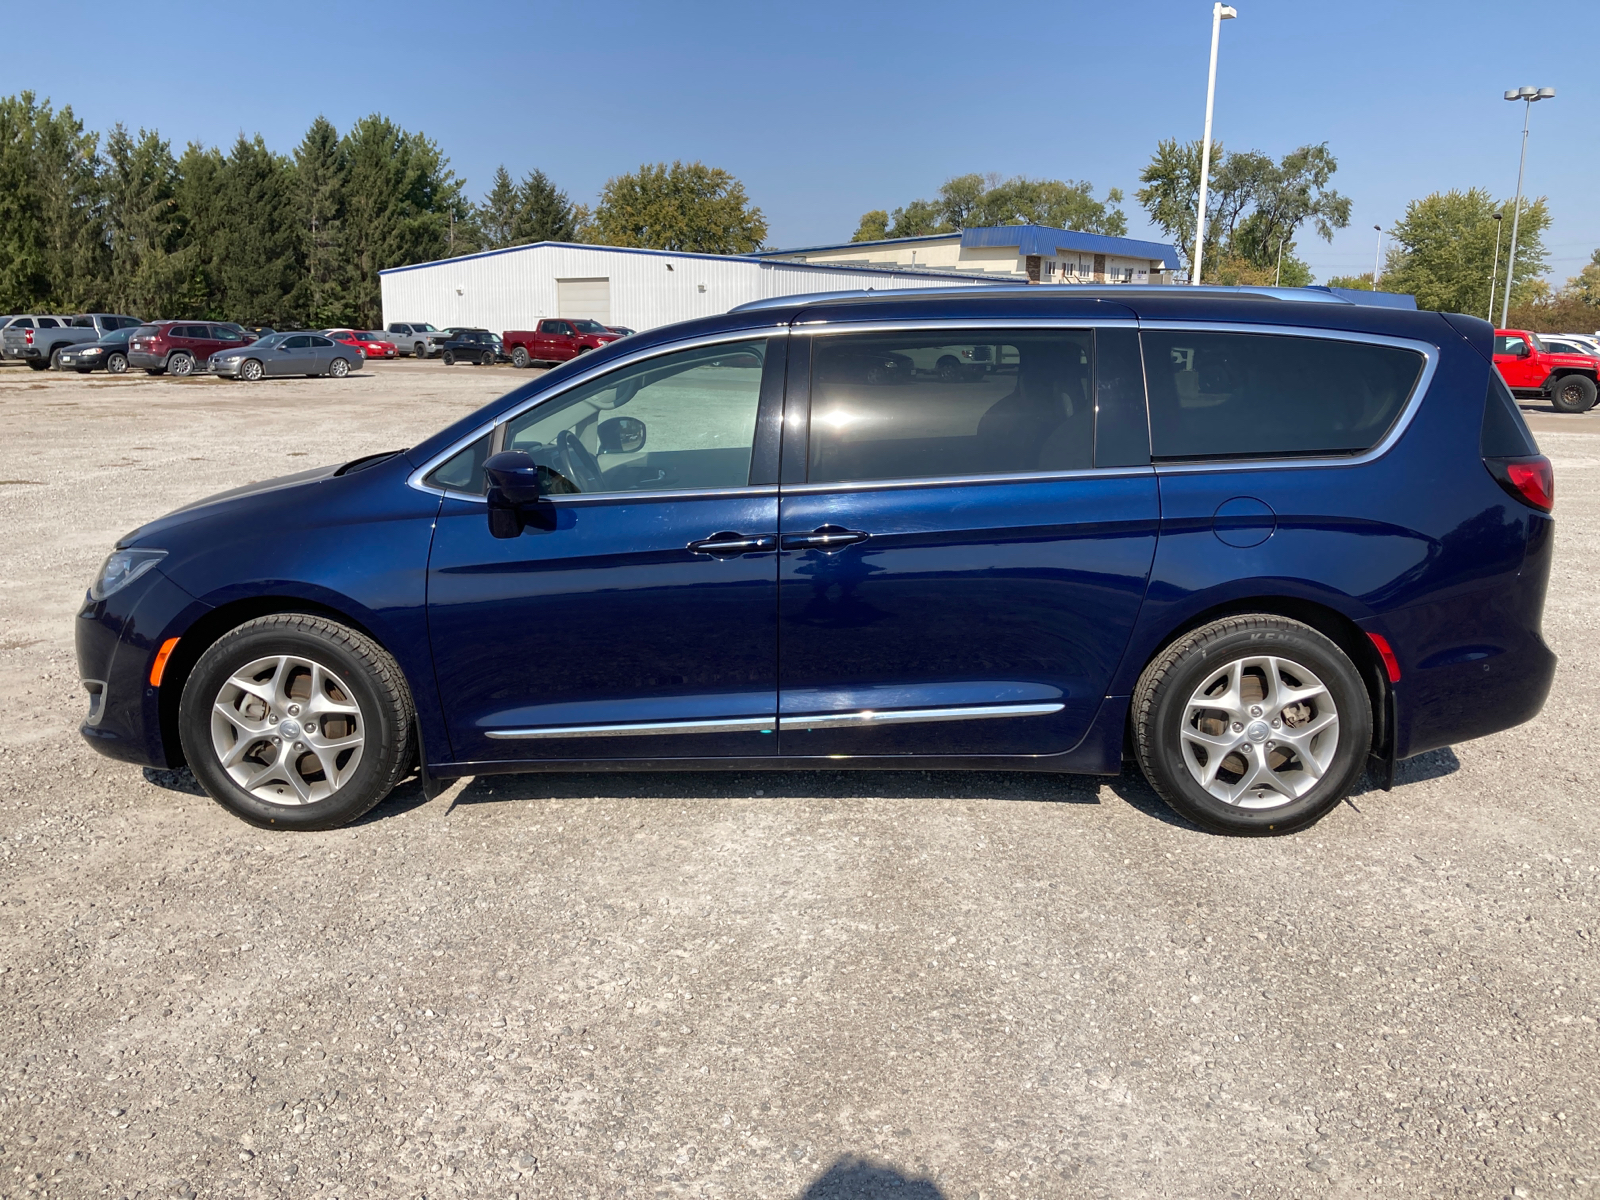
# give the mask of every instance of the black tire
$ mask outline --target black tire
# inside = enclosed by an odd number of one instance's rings
[[[413,717],[408,689],[397,664],[387,652],[364,635],[320,616],[290,613],[257,618],[228,632],[201,655],[184,686],[179,715],[179,734],[187,762],[199,783],[218,803],[246,821],[261,827],[319,831],[342,826],[367,812],[392,790],[409,767]],[[212,736],[213,707],[231,675],[251,662],[280,654],[310,660],[346,683],[359,713],[364,742],[349,778],[327,796],[307,803],[275,803],[242,788],[222,765]]]
[[[160,376],[165,374],[165,367],[160,368],[145,368],[145,373],[150,376]]]
[[[446,367],[455,365],[455,355],[453,351],[444,351],[442,358],[443,365],[448,366]]]
[[[60,356],[62,352],[61,348],[53,348],[49,355],[49,369],[56,371],[61,370]]]
[[[531,366],[532,360],[526,347],[518,344],[512,351],[512,365],[518,369],[525,369]]]
[[[182,351],[172,353],[167,362],[167,370],[174,375],[180,377],[186,377],[192,375],[195,369],[195,361],[193,356]]]
[[[108,374],[118,375],[128,372],[128,361],[126,356],[119,352],[114,352],[107,357],[106,368]]]
[[[1315,823],[1343,799],[1363,774],[1372,739],[1371,701],[1358,669],[1335,643],[1308,625],[1269,613],[1227,617],[1185,634],[1162,651],[1146,668],[1133,695],[1130,717],[1136,753],[1144,775],[1159,796],[1183,816],[1213,831],[1237,835],[1289,834]],[[1244,658],[1268,655],[1285,660],[1280,676],[1309,671],[1321,683],[1337,717],[1336,741],[1320,778],[1295,798],[1267,794],[1271,788],[1246,789],[1234,804],[1212,794],[1191,771],[1182,734],[1191,699],[1211,675]],[[1247,724],[1223,722],[1219,736],[1248,739],[1270,765],[1274,754],[1285,756],[1272,772],[1292,785],[1294,754],[1272,747],[1272,714],[1255,705],[1244,710]],[[1292,705],[1287,725],[1328,715],[1320,699]],[[1239,775],[1238,784],[1248,783],[1251,777],[1228,769],[1230,760],[1244,766],[1248,759],[1227,753],[1214,773],[1226,790],[1230,773]],[[1191,728],[1210,734],[1197,721]]]
[[[1594,380],[1584,375],[1573,374],[1560,377],[1551,384],[1549,392],[1551,405],[1559,412],[1573,414],[1586,412],[1596,404],[1597,388]]]
[[[413,345],[413,356],[418,359],[424,359],[428,356],[426,349],[425,344],[420,342]]]
[[[495,354],[491,351],[484,351],[479,360],[480,365],[488,367],[495,365]]]

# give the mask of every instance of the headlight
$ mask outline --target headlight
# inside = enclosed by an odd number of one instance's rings
[[[114,551],[105,561],[89,589],[89,595],[92,600],[99,601],[120,590],[147,572],[166,556],[167,551],[160,549],[123,549]]]
[[[103,348],[97,347],[91,347],[80,351],[84,357],[102,355],[104,352]]]

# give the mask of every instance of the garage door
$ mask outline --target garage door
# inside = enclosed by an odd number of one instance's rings
[[[583,278],[579,279],[556,279],[559,316],[565,318],[590,318],[608,326],[611,322],[610,283],[609,278]]]

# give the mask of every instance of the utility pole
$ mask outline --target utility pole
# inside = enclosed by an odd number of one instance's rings
[[[1373,278],[1373,290],[1377,291],[1380,274],[1381,254],[1381,249],[1383,237],[1381,226],[1376,224],[1372,227],[1378,232],[1377,247],[1375,251],[1375,256]]]
[[[1501,233],[1503,229],[1503,213],[1496,213],[1492,216],[1496,224],[1496,238],[1494,254],[1492,261],[1488,311],[1486,319],[1493,323],[1493,305],[1496,282]]]
[[[1237,10],[1218,1],[1213,6],[1213,24],[1210,53],[1207,95],[1198,201],[1196,236],[1191,284],[1198,285],[1202,281],[1203,249],[1206,232],[1207,196],[1211,149],[1215,83],[1221,20],[1237,18]]]

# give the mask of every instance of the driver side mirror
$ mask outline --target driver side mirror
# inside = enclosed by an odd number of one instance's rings
[[[1519,346],[1517,353],[1517,357],[1529,357],[1532,353],[1531,348],[1526,342]]]
[[[544,493],[541,471],[526,451],[514,450],[497,453],[485,460],[483,467],[487,484],[486,494],[490,532],[495,538],[506,539],[518,537],[523,529],[522,507],[535,505]]]
[[[632,454],[642,450],[647,441],[647,428],[644,422],[636,418],[623,416],[611,418],[598,424],[596,431],[600,454]]]

